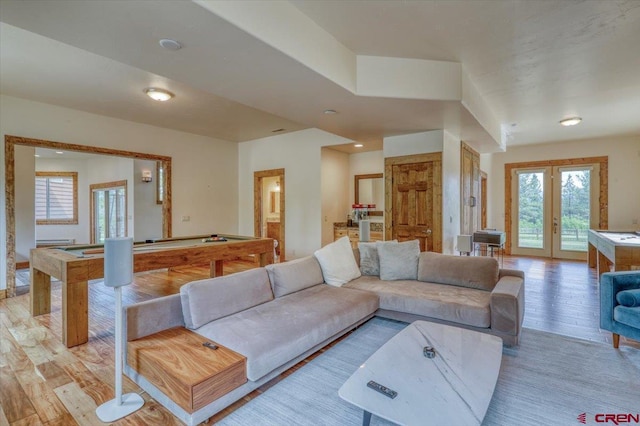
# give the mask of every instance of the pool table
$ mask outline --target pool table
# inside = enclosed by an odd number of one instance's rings
[[[31,301],[30,305],[31,315],[36,316],[51,312],[51,276],[62,280],[62,341],[68,348],[88,342],[88,280],[104,278],[104,254],[102,245],[93,245],[87,246],[73,245],[73,246],[38,248],[30,250]],[[259,238],[220,234],[213,238],[214,234],[143,241],[134,243],[134,272],[139,272],[180,266],[209,263],[211,277],[222,275],[223,261],[236,259],[242,256],[257,255],[261,266],[273,263],[274,241],[269,238]]]
[[[588,237],[589,248],[588,259],[589,267],[596,268],[599,277],[603,272],[616,271],[624,271],[640,269],[640,233],[632,231],[589,230]]]

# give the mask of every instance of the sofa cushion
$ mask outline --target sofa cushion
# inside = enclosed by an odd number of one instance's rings
[[[399,243],[395,243],[390,241],[380,242],[376,242],[380,264],[380,279],[385,280],[389,280],[416,279],[418,271],[418,261],[420,253],[420,247],[418,239]]]
[[[626,325],[634,328],[638,328],[640,321],[640,307],[630,307],[619,305],[614,308],[614,313],[613,317],[615,321]]]
[[[378,297],[372,293],[349,289],[337,288],[323,284],[281,297],[270,302],[205,325],[196,332],[247,357],[247,377],[253,381],[258,380],[275,369],[355,324],[378,310]]]
[[[317,250],[314,254],[320,265],[325,283],[338,287],[362,275],[357,264],[349,238],[345,236]]]
[[[446,284],[478,289],[488,291],[492,291],[496,284],[499,278],[499,264],[495,258],[483,256],[459,256],[447,255],[431,252],[422,252],[420,256],[418,270],[418,280],[426,282]]]
[[[372,291],[380,297],[380,309],[395,311],[423,316],[481,328],[489,328],[491,324],[490,299],[491,293],[486,291],[454,286],[410,280],[385,281],[373,276],[363,276],[349,283],[344,287]]]
[[[185,326],[190,329],[196,329],[209,322],[272,300],[273,296],[267,272],[264,268],[256,268],[250,270],[225,276],[190,282],[180,288],[180,294]]]
[[[636,307],[640,306],[640,289],[631,289],[627,290],[621,291],[616,294],[616,299],[619,304],[628,307]]]
[[[317,260],[313,255],[281,263],[267,265],[265,268],[268,273],[274,296],[277,298],[324,282],[323,275]]]

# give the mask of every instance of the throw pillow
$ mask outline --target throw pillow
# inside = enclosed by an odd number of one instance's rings
[[[624,306],[631,307],[640,307],[640,289],[632,289],[623,291],[617,293],[616,298],[619,304]]]
[[[361,276],[361,273],[356,262],[349,238],[345,236],[325,246],[314,253],[320,265],[325,283],[338,287],[352,280]]]
[[[381,242],[376,242],[377,246],[380,265],[380,280],[388,280],[417,279],[418,263],[420,252],[419,240],[413,240],[399,243]]]
[[[358,242],[358,246],[360,257],[360,270],[363,275],[376,276],[380,276],[380,266],[377,246],[377,242]],[[397,243],[397,240],[390,240],[383,243]]]
[[[362,275],[379,275],[380,269],[378,251],[376,246],[376,242],[358,242],[358,246],[360,257],[360,270]]]

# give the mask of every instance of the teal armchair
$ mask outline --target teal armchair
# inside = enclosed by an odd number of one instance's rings
[[[624,272],[611,272],[602,274],[600,282],[600,324],[602,329],[608,330],[613,333],[613,344],[614,348],[618,348],[620,335],[636,340],[640,341],[640,271],[626,271]]]

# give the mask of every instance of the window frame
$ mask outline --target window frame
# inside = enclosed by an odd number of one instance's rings
[[[72,178],[73,194],[73,217],[70,219],[36,219],[36,225],[78,225],[78,172],[66,172],[44,171],[37,171],[35,174],[35,178],[55,178],[59,177]]]

